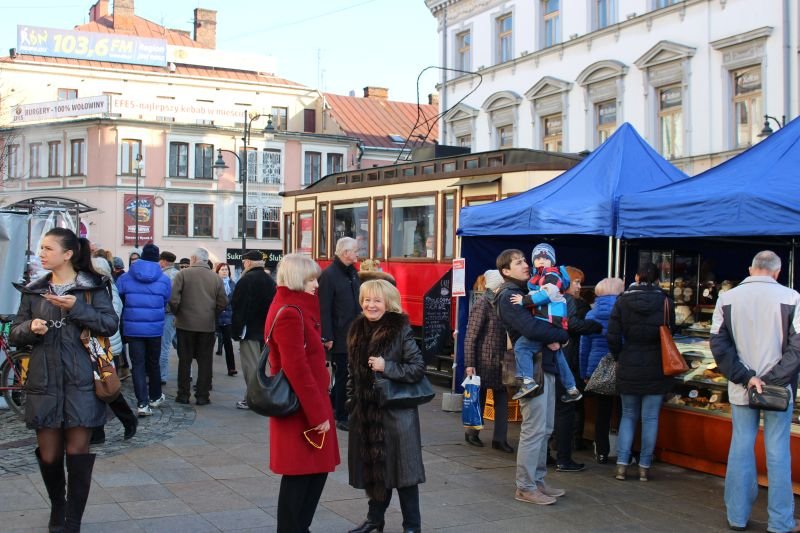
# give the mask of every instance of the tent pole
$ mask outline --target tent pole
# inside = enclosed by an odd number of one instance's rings
[[[788,284],[789,288],[794,288],[795,265],[796,257],[796,242],[794,237],[792,239],[789,256],[789,275]]]
[[[624,246],[624,251],[621,276],[619,276],[623,281],[623,283],[626,279],[627,262],[628,258],[627,259],[628,251],[628,246],[626,242]]]
[[[608,258],[607,273],[607,277],[612,277],[613,252],[613,237],[609,235],[608,248]]]
[[[621,239],[616,239],[615,256],[615,262],[614,277],[619,277],[621,269],[620,260],[621,262]]]

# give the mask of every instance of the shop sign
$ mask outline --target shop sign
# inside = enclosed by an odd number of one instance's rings
[[[448,271],[425,293],[423,301],[423,352],[427,360],[436,355],[440,355],[452,339],[451,317],[452,311],[452,300],[451,283],[452,271]]]
[[[263,249],[257,249],[255,250],[261,253],[266,266],[274,268],[283,257],[283,253],[282,250]],[[238,266],[242,266],[241,253],[241,248],[228,248],[226,251],[226,263]],[[248,252],[254,250],[248,248]]]
[[[23,25],[17,25],[17,53],[43,56],[155,66],[167,66],[167,44],[165,39],[143,38],[117,34],[74,31]]]
[[[137,217],[138,221],[139,242],[140,246],[152,241],[154,237],[153,208],[154,202],[154,195],[139,195],[137,204],[136,195],[130,194],[124,194],[123,216],[124,220],[123,223],[124,231],[123,240],[125,245],[135,244],[136,241]]]
[[[313,229],[313,215],[310,213],[301,213],[298,218],[298,221],[300,233],[300,240],[297,249],[297,253],[299,253],[311,256],[312,249]]]
[[[128,98],[123,96],[113,96],[111,104],[112,112],[117,113],[124,117],[131,116],[138,118],[139,116],[168,117],[182,123],[196,123],[200,121],[231,124],[242,121],[246,107],[228,107],[216,105],[212,103],[196,102],[187,103],[173,100]]]
[[[106,113],[109,113],[109,98],[105,95],[65,100],[19,105],[11,107],[12,123],[29,121],[54,119]]]

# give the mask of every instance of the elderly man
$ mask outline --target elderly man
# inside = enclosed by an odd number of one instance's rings
[[[554,428],[555,396],[555,374],[557,370],[555,352],[570,338],[566,330],[536,318],[525,307],[513,304],[510,299],[513,294],[526,294],[529,269],[523,252],[514,248],[502,252],[495,262],[504,279],[496,298],[498,313],[513,343],[521,336],[547,345],[542,351],[542,367],[544,374],[543,392],[537,395],[529,394],[519,400],[522,417],[517,459],[515,500],[543,505],[555,504],[556,498],[565,495],[564,490],[548,486],[545,482],[548,439]]]
[[[165,385],[168,379],[169,355],[176,333],[175,326],[175,316],[167,304],[163,330],[161,340],[160,365],[160,375],[162,385]],[[161,251],[159,258],[159,264],[164,275],[166,275],[171,283],[179,271],[175,267],[176,255],[168,251]]]
[[[357,241],[349,237],[344,237],[337,240],[334,261],[322,273],[319,280],[319,292],[322,333],[322,340],[325,347],[331,354],[334,367],[334,383],[331,393],[337,429],[348,431],[348,416],[345,407],[348,373],[347,364],[348,360],[347,337],[351,323],[362,312],[359,303],[360,280],[354,264],[357,260]]]
[[[276,283],[264,268],[264,261],[261,252],[255,251],[249,251],[242,257],[244,272],[237,283],[232,296],[232,330],[234,338],[239,340],[241,366],[246,384],[256,371],[260,355],[264,345],[266,315],[276,292]],[[238,409],[249,409],[245,399],[236,403]]]
[[[749,408],[748,389],[754,388],[760,392],[764,383],[789,388],[796,386],[800,359],[800,294],[776,282],[781,269],[781,259],[773,251],[762,251],[755,256],[749,269],[750,275],[737,287],[721,294],[717,301],[712,321],[710,346],[719,368],[727,379],[733,426],[725,482],[725,501],[730,529],[744,530],[758,493],[754,448],[762,411]],[[768,532],[800,531],[800,524],[795,520],[791,473],[790,430],[794,402],[790,401],[786,411],[763,411],[764,444],[766,451],[768,470]]]
[[[215,339],[216,317],[227,305],[227,298],[221,278],[212,271],[208,264],[208,251],[202,248],[196,248],[190,259],[191,263],[189,268],[179,271],[173,280],[172,295],[169,304],[175,316],[178,344],[178,388],[175,403],[189,404],[190,391],[190,374],[192,359],[197,359],[198,370],[195,397],[197,406],[210,404],[209,392],[211,387],[213,351]]]

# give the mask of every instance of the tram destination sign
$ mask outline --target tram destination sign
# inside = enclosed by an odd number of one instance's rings
[[[17,53],[51,57],[67,58],[164,67],[167,63],[167,43],[165,39],[144,38],[115,34],[65,30],[25,25],[17,25]]]

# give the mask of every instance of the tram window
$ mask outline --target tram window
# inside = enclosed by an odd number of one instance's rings
[[[396,169],[394,169],[390,170],[384,171],[384,179],[395,178],[397,174],[396,171]]]
[[[487,163],[489,167],[493,167],[502,166],[503,164],[503,157],[504,156],[500,155],[499,156],[489,157],[487,159]]]
[[[376,200],[375,205],[375,258],[381,259],[384,258],[383,236],[384,206],[384,200]]]
[[[327,235],[328,217],[327,218],[328,209],[327,205],[319,205],[319,222],[318,227],[319,227],[317,256],[324,258],[328,257]]]
[[[390,200],[391,224],[391,234],[390,249],[392,257],[420,257],[435,258],[435,222],[436,216],[435,197],[400,198]]]
[[[430,174],[434,173],[434,165],[424,165],[422,168],[422,174]]]
[[[357,254],[359,258],[369,257],[369,208],[367,202],[356,202],[358,203],[339,204],[333,206],[333,243],[337,242],[341,237],[350,237],[357,239]]]
[[[406,168],[402,168],[402,175],[405,177],[415,176],[415,171],[414,167],[410,167]]]
[[[474,169],[479,168],[479,160],[477,159],[470,159],[465,161],[464,166],[465,169]]]
[[[284,237],[283,241],[284,243],[285,253],[293,253],[293,245],[292,236],[293,232],[292,223],[292,213],[285,213],[284,216]]]
[[[307,256],[311,256],[313,239],[313,212],[298,213],[298,239],[296,252]]]
[[[452,172],[456,170],[456,162],[446,162],[448,163],[443,163],[442,166],[441,171],[444,172]]]
[[[451,193],[444,195],[444,209],[443,232],[443,258],[449,259],[454,257],[454,246],[455,206],[455,195]]]

